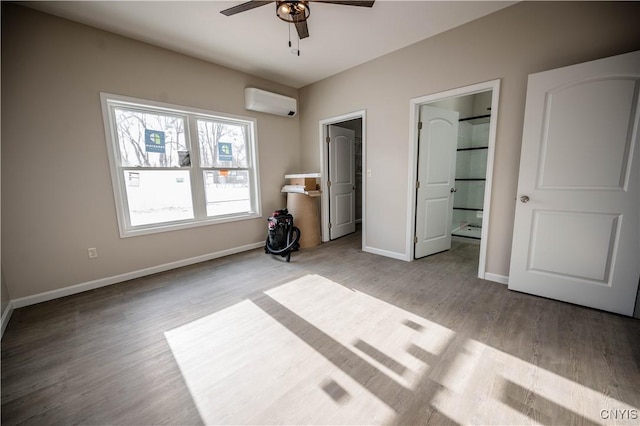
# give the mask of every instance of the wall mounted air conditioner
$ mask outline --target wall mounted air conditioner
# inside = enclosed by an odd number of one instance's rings
[[[284,116],[295,116],[297,112],[297,104],[296,99],[255,88],[245,88],[245,109],[250,110]]]

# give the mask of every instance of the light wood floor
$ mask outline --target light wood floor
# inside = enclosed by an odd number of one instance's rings
[[[2,424],[66,425],[71,424],[273,424],[638,424],[640,401],[640,321],[515,292],[503,285],[476,279],[478,245],[455,242],[451,251],[409,263],[360,252],[359,233],[315,248],[292,254],[291,264],[263,253],[260,249],[15,310],[1,343]]]

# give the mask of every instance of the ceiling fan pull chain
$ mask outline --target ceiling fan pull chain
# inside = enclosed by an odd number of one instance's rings
[[[300,42],[300,38],[298,36],[298,44],[297,48],[292,48],[291,33],[291,24],[289,27],[289,47],[292,54],[297,54],[295,55],[300,56],[300,51],[299,46]]]

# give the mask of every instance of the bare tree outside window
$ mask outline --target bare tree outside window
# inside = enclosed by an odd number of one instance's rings
[[[163,115],[119,108],[114,108],[121,158],[121,165],[128,167],[142,166],[149,167],[179,167],[178,151],[187,150],[185,138],[185,131],[184,118],[179,116]],[[145,129],[157,130],[164,133],[165,153],[148,152],[145,148]]]

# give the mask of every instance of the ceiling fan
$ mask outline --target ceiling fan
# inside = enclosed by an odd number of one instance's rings
[[[295,25],[299,38],[302,39],[309,37],[308,27],[306,22],[310,14],[309,2],[313,1],[315,3],[329,3],[341,5],[364,7],[372,7],[375,0],[369,1],[330,0],[295,0],[280,1],[276,0],[276,14],[281,20]],[[222,15],[230,16],[238,13],[243,12],[274,2],[274,0],[266,1],[256,0],[252,0],[221,11]]]

